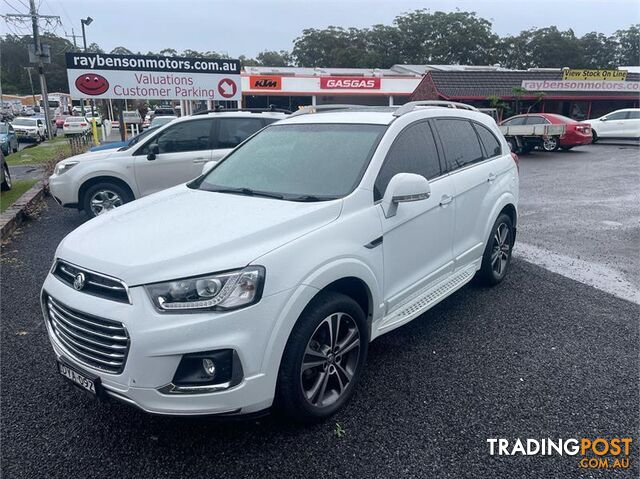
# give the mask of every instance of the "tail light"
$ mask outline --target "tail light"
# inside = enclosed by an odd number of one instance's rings
[[[576,125],[576,130],[582,133],[586,134],[590,134],[591,132],[591,125],[589,124],[578,124],[580,125]]]
[[[516,165],[518,173],[519,173],[519,158],[517,154],[513,152],[510,152],[511,156]]]
[[[80,123],[80,126],[87,126],[87,123]]]
[[[70,124],[65,122],[63,126],[68,127],[69,125]]]

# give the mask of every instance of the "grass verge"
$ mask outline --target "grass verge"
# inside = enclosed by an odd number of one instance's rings
[[[18,180],[13,182],[12,189],[8,191],[4,191],[0,193],[0,212],[3,212],[14,203],[18,198],[32,187],[38,180],[34,179],[30,179],[26,180]]]
[[[52,140],[44,142],[36,146],[26,148],[16,153],[13,153],[6,157],[7,164],[10,166],[29,165],[34,165],[46,163],[54,159],[71,156],[71,148],[67,139],[63,136],[58,136]]]

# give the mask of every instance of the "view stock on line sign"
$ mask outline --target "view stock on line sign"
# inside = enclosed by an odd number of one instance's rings
[[[73,98],[145,99],[241,101],[241,89],[240,64],[238,60],[224,59],[129,55],[71,52],[66,54],[67,73],[70,93]]]

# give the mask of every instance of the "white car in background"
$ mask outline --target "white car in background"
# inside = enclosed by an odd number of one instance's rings
[[[45,120],[41,118],[27,117],[19,117],[14,119],[11,123],[16,133],[19,142],[28,141],[40,142],[44,140],[46,136],[46,129]]]
[[[102,117],[99,113],[95,112],[94,112],[93,117],[90,111],[89,112],[85,112],[85,116],[86,120],[90,123],[94,120],[96,122],[96,126],[99,127],[101,126],[103,121]]]
[[[519,179],[516,160],[492,117],[453,104],[414,102],[395,109],[339,108],[326,112],[312,108],[265,128],[196,180],[147,197],[83,224],[62,241],[41,292],[42,312],[61,375],[96,396],[106,395],[153,413],[183,415],[256,413],[274,405],[296,421],[313,422],[329,417],[350,401],[365,366],[369,342],[415,319],[469,282],[474,276],[488,286],[499,284],[507,275],[516,234]],[[167,124],[167,130],[182,124],[195,128],[192,120]],[[429,368],[428,364],[407,362],[406,367]]]
[[[591,119],[585,122],[591,124],[592,136],[592,144],[601,139],[640,139],[640,108],[620,109],[598,118]]]
[[[65,119],[63,126],[63,132],[65,136],[86,135],[91,131],[91,127],[88,121],[84,117],[80,116],[70,116]]]
[[[149,125],[149,128],[158,127],[162,126],[178,118],[179,117],[175,116],[166,115],[164,116],[154,116]]]
[[[118,149],[84,153],[64,160],[57,164],[49,183],[50,192],[59,204],[84,210],[90,217],[96,216],[133,200],[190,180],[200,175],[206,163],[218,161],[246,139],[267,125],[285,118],[285,113],[272,110],[254,111],[204,112],[173,120],[134,145]]]

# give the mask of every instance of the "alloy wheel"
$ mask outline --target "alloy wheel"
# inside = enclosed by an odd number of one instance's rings
[[[503,275],[506,269],[510,254],[511,247],[510,234],[511,234],[509,226],[505,223],[500,223],[494,235],[492,248],[491,263],[493,272],[499,277]]]
[[[300,381],[304,397],[310,405],[317,407],[326,407],[335,403],[345,392],[349,386],[359,366],[360,348],[360,332],[354,319],[346,313],[338,312],[327,317],[318,325],[307,344],[303,357],[300,375]]]
[[[119,195],[113,191],[104,189],[105,190],[100,190],[94,193],[90,200],[90,205],[92,213],[97,216],[114,209],[122,205],[123,201]]]
[[[12,187],[12,182],[9,170],[7,165],[5,164],[4,168],[5,184],[7,185],[7,189],[11,189]]]
[[[546,151],[553,151],[557,150],[558,146],[558,141],[555,137],[552,137],[544,139],[543,144],[543,149]]]

